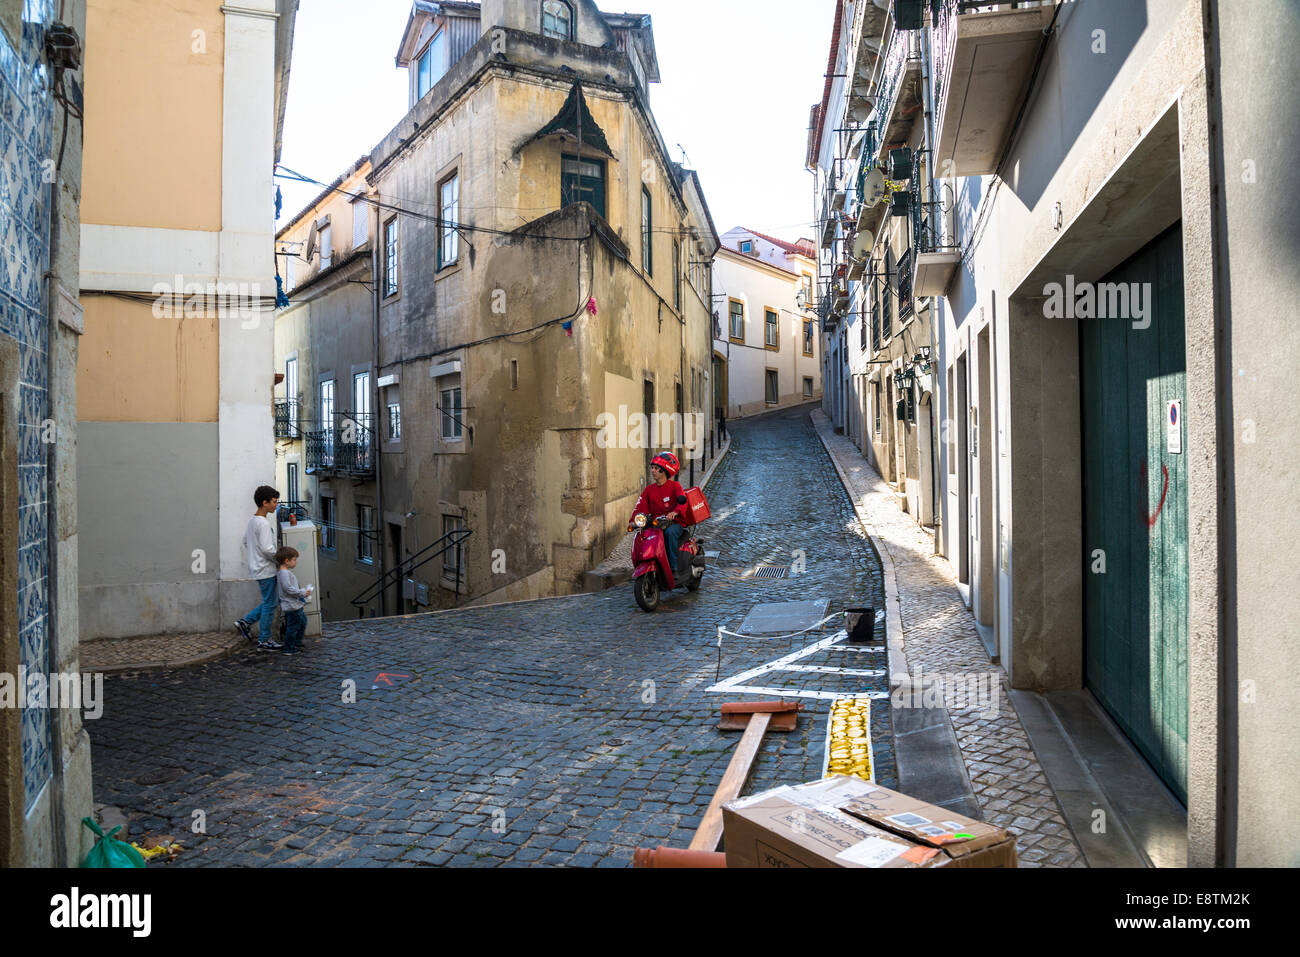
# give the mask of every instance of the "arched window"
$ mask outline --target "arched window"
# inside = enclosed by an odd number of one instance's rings
[[[568,40],[572,39],[573,14],[569,4],[563,0],[544,0],[541,5],[541,18],[542,34],[547,37]]]

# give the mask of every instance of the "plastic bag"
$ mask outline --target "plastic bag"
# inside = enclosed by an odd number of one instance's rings
[[[85,868],[144,868],[146,864],[144,859],[136,849],[129,844],[114,837],[123,825],[117,825],[106,835],[91,817],[84,817],[82,823],[98,836],[95,845],[87,854],[81,866]]]

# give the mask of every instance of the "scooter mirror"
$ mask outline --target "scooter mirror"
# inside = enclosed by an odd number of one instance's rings
[[[687,499],[685,495],[680,495],[676,497],[676,504],[687,504]]]

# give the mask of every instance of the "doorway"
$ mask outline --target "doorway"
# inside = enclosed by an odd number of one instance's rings
[[[1084,668],[1086,685],[1178,798],[1186,803],[1188,592],[1187,451],[1183,449],[1183,415],[1196,413],[1186,408],[1186,364],[1182,270],[1182,236],[1180,223],[1155,239],[1101,281],[1147,292],[1147,328],[1136,328],[1128,318],[1082,319],[1080,328],[1084,543]]]

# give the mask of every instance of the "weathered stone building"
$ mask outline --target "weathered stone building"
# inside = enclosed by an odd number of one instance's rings
[[[571,592],[623,534],[654,446],[677,448],[689,482],[688,435],[649,437],[631,426],[644,412],[709,418],[710,262],[719,242],[695,175],[671,161],[648,107],[648,84],[659,78],[649,17],[602,14],[593,3],[414,3],[397,59],[413,73],[409,114],[371,153],[280,234],[283,252],[310,256],[278,323],[277,369],[296,352],[301,408],[305,507],[337,534],[334,561],[322,550],[323,608],[327,617],[407,611],[463,600],[505,600]],[[339,216],[362,193],[372,216],[363,242],[358,219]],[[331,268],[319,271],[323,229],[330,235]],[[350,279],[370,283],[372,300],[363,307]],[[351,220],[355,230],[342,253],[340,222]],[[459,528],[471,533],[459,548],[445,547]],[[350,431],[361,445],[342,454]]]

